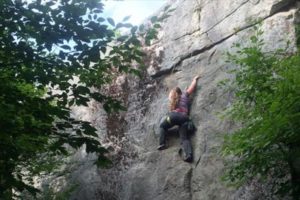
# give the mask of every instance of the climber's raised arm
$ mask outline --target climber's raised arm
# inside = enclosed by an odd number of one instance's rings
[[[200,76],[198,75],[194,77],[192,82],[186,91],[190,96],[194,91],[196,87],[198,78],[200,78]]]

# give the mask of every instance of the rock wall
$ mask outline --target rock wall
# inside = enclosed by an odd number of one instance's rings
[[[147,71],[142,80],[132,77],[127,77],[123,84],[128,92],[125,96],[128,111],[113,119],[120,120],[116,124],[123,131],[115,136],[115,143],[120,144],[111,147],[114,154],[115,167],[111,169],[98,169],[89,165],[89,161],[81,153],[76,159],[81,160],[84,166],[76,169],[72,176],[72,180],[81,186],[73,194],[72,199],[139,200],[188,200],[277,199],[269,194],[267,186],[258,185],[254,182],[237,189],[226,187],[220,180],[224,167],[219,151],[225,134],[233,130],[235,126],[232,122],[220,119],[217,114],[230,105],[233,97],[231,93],[223,91],[218,85],[219,81],[229,77],[226,71],[236,66],[225,63],[224,52],[232,51],[231,47],[235,41],[245,45],[253,33],[252,27],[261,21],[261,27],[266,44],[264,48],[269,51],[285,46],[287,41],[291,42],[289,51],[295,51],[295,34],[294,25],[299,12],[299,2],[291,0],[174,0],[169,3],[174,10],[161,28],[158,39],[148,50],[152,52]],[[156,150],[158,143],[158,127],[160,119],[166,114],[168,101],[167,96],[170,89],[175,86],[186,88],[196,74],[201,74],[191,108],[191,116],[197,127],[197,131],[192,137],[194,156],[194,162],[190,164],[182,161],[178,153],[180,143],[177,134],[168,136],[168,149],[161,151]],[[95,125],[99,124],[99,129],[103,130],[103,116],[99,117],[96,110],[89,110],[89,116]],[[106,137],[111,138],[111,134]]]

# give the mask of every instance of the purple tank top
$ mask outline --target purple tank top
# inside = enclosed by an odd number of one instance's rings
[[[178,112],[179,112],[183,113],[188,114],[189,102],[189,97],[187,92],[183,92],[180,98],[179,102],[176,107],[175,111]]]

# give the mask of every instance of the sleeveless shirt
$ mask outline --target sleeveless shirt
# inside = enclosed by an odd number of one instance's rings
[[[180,99],[176,107],[175,111],[178,112],[188,115],[189,101],[189,97],[187,92],[183,92],[180,97]]]

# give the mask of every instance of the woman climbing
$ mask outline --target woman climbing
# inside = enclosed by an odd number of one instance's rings
[[[187,129],[189,118],[189,97],[195,90],[199,76],[194,77],[192,82],[186,91],[182,92],[180,88],[176,87],[171,90],[169,94],[169,102],[170,100],[169,108],[170,112],[162,122],[160,125],[160,134],[159,145],[158,150],[163,150],[167,148],[166,143],[166,133],[168,129],[178,124],[182,148],[184,152],[184,161],[188,162],[192,162],[193,159],[191,143],[188,136],[188,127]]]

